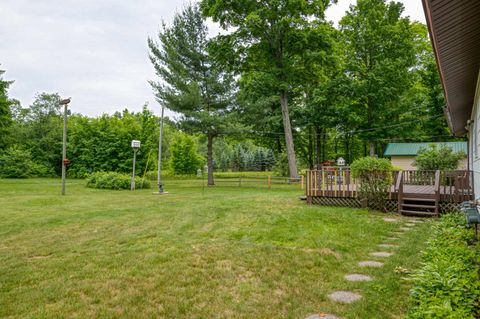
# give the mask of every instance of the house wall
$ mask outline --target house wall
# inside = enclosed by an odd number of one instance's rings
[[[475,199],[480,199],[480,89],[479,80],[477,80],[477,85],[473,108],[472,110],[471,119],[473,122],[469,128],[468,136],[469,138],[469,156],[470,168],[473,172],[474,185]]]
[[[396,168],[399,168],[403,170],[416,170],[416,167],[412,166],[412,164],[415,158],[414,156],[391,156],[391,161],[392,165]]]
[[[413,166],[413,164],[415,157],[413,156],[391,156],[391,161],[393,166],[397,168],[399,168],[403,170],[417,170],[417,167]],[[468,158],[466,157],[460,161],[458,166],[457,169],[460,170],[467,170],[468,168]]]

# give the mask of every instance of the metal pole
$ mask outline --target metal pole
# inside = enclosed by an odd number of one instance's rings
[[[67,104],[64,104],[64,116],[63,137],[62,158],[62,183],[61,194],[65,196],[65,189],[66,169],[66,162],[65,164],[66,156],[66,152],[67,132]]]
[[[158,192],[159,194],[163,193],[163,186],[161,182],[161,166],[162,150],[162,146],[163,128],[164,108],[163,104],[162,107],[160,123],[159,140],[158,162],[157,178]]]
[[[133,167],[132,175],[131,186],[131,191],[135,190],[135,173],[136,159],[136,155],[137,151],[138,150],[134,149]]]

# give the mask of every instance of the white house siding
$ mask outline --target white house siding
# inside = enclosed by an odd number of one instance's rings
[[[474,186],[475,195],[475,199],[480,199],[480,90],[479,81],[477,81],[477,86],[471,119],[473,120],[469,130],[469,151],[471,167],[470,169],[473,170]]]

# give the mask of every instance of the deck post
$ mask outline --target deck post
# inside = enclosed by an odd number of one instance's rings
[[[401,214],[403,197],[403,172],[401,169],[398,174],[395,188],[397,192],[397,210],[399,214]]]

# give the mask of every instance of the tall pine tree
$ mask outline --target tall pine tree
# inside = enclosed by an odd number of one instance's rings
[[[150,82],[155,93],[157,100],[168,108],[182,115],[180,123],[185,130],[192,132],[199,132],[205,134],[207,138],[208,185],[214,185],[213,172],[213,142],[215,137],[224,132],[229,130],[233,122],[230,117],[232,109],[233,89],[234,80],[230,74],[226,73],[222,67],[216,63],[208,51],[207,28],[197,5],[191,3],[174,17],[172,25],[168,27],[164,24],[158,35],[158,42],[150,38],[148,40],[151,61],[159,78],[158,82]]]

